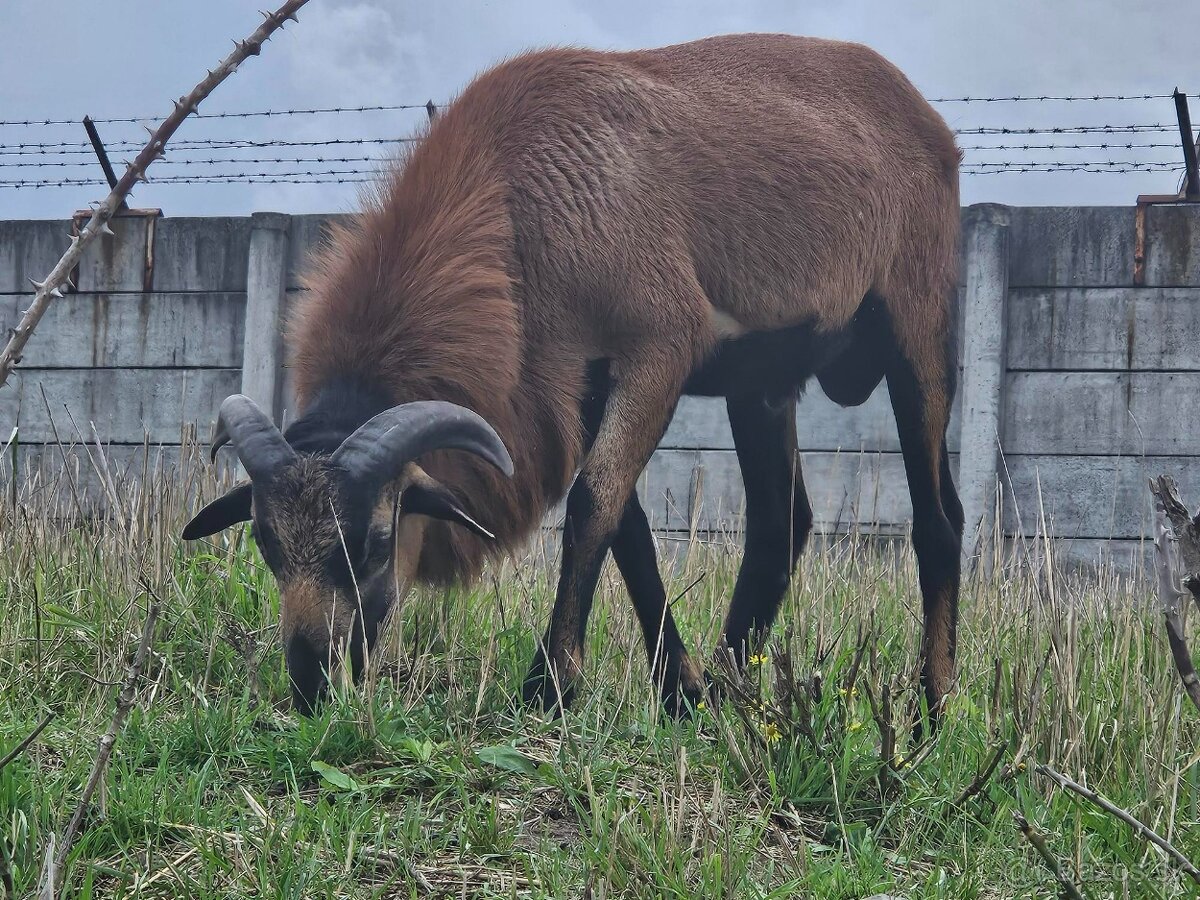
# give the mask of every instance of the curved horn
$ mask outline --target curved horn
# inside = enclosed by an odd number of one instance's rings
[[[242,394],[235,394],[226,398],[221,405],[210,456],[215,460],[216,452],[227,443],[232,443],[242,464],[253,481],[270,475],[283,465],[296,459],[298,455],[271,420],[250,398]]]
[[[443,449],[456,449],[474,453],[508,476],[513,475],[513,463],[505,446],[492,427],[482,418],[466,408],[444,401],[417,401],[394,407],[378,414],[365,423],[346,439],[332,456],[332,462],[347,471],[353,479],[375,490],[398,477],[406,464],[431,451]]]

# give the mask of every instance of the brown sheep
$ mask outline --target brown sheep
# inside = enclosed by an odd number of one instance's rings
[[[758,34],[717,37],[660,49],[615,53],[562,48],[519,56],[479,76],[433,124],[357,217],[321,251],[287,337],[302,415],[284,437],[246,398],[229,398],[219,417],[252,479],[198,514],[184,534],[194,539],[248,518],[281,589],[282,633],[298,706],[309,710],[346,640],[356,674],[382,617],[412,580],[456,583],[476,576],[486,556],[520,548],[569,486],[561,574],[549,627],[524,685],[527,700],[568,703],[582,666],[585,627],[604,558],[611,548],[644,631],[653,674],[671,708],[700,696],[706,682],[676,629],[656,565],[652,535],[633,488],[684,393],[725,396],[746,489],[746,546],[723,637],[739,660],[766,637],[813,521],[796,454],[795,397],[811,376],[841,405],[859,404],[886,377],[898,426],[914,513],[913,534],[924,604],[923,682],[930,709],[936,712],[953,679],[962,520],[944,443],[956,372],[954,305],[958,243],[958,153],[950,129],[898,70],[865,46],[792,36]]]

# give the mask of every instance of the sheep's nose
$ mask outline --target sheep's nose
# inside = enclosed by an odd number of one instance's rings
[[[311,716],[319,705],[327,688],[327,676],[325,668],[326,654],[318,653],[309,640],[302,634],[296,633],[288,640],[286,648],[286,660],[295,709],[304,716]]]

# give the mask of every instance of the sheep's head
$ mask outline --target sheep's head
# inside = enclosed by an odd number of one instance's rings
[[[481,417],[459,406],[439,401],[409,403],[380,412],[347,437],[333,453],[312,455],[295,450],[262,410],[244,395],[233,395],[222,403],[212,453],[230,442],[250,478],[202,509],[182,531],[188,541],[208,536],[239,522],[250,520],[257,545],[279,585],[282,638],[296,709],[310,714],[326,688],[328,675],[349,658],[352,675],[359,678],[381,623],[396,597],[406,591],[417,568],[425,516],[454,521],[489,539],[492,535],[463,511],[450,491],[416,466],[415,459],[434,450],[453,449],[474,453],[511,476],[513,462],[498,435]]]

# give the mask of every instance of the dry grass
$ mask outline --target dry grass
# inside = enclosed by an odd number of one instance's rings
[[[496,570],[473,591],[413,596],[401,609],[371,685],[343,691],[319,718],[301,721],[288,712],[285,674],[274,638],[277,602],[272,581],[243,531],[196,549],[176,539],[193,499],[217,488],[190,450],[181,470],[155,466],[152,448],[125,474],[94,447],[74,479],[31,482],[1,509],[0,757],[52,710],[57,718],[27,751],[0,772],[0,858],[19,895],[34,889],[46,841],[66,825],[105,728],[152,589],[167,601],[138,701],[71,857],[67,895],[142,897],[571,897],[865,897],[880,891],[916,897],[1037,897],[1056,894],[1054,875],[1012,822],[1015,812],[1030,822],[1067,877],[1088,897],[1196,897],[1198,887],[1125,825],[1034,773],[1044,763],[1096,789],[1159,833],[1193,861],[1200,859],[1200,724],[1176,683],[1158,611],[1142,582],[1110,571],[1069,573],[1056,566],[1048,543],[1034,542],[964,587],[959,688],[937,741],[912,748],[907,713],[917,694],[912,676],[919,619],[915,564],[907,547],[839,538],[807,553],[768,658],[726,685],[726,703],[677,725],[659,717],[634,619],[619,583],[608,573],[593,616],[587,684],[568,717],[549,721],[519,706],[518,686],[547,612],[554,574],[547,549]],[[712,648],[740,556],[736,541],[675,543],[669,588],[681,626],[699,648]],[[112,513],[105,519],[80,517],[98,485]]]

